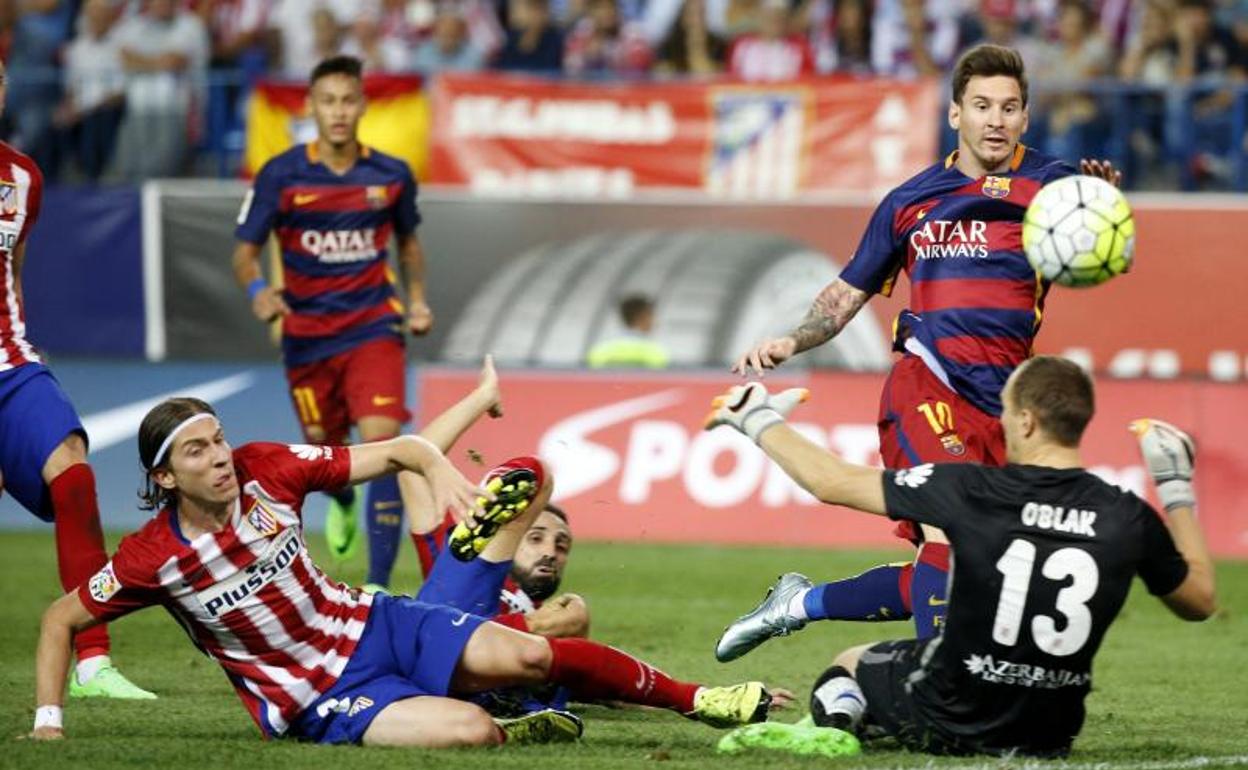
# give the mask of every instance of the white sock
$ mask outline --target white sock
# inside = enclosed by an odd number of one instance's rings
[[[826,715],[843,714],[849,718],[851,727],[856,729],[862,718],[865,710],[865,697],[854,679],[842,676],[831,679],[821,685],[812,693],[812,697],[820,702]]]
[[[786,611],[789,616],[796,619],[806,621],[808,618],[804,603],[805,598],[811,589],[807,588],[797,593],[790,598]]]
[[[97,655],[86,659],[78,661],[75,668],[78,680],[80,684],[85,684],[94,677],[104,667],[111,665],[111,658],[107,655]]]

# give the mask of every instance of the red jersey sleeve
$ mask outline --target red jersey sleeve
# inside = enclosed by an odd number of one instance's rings
[[[116,553],[110,561],[77,589],[79,600],[93,616],[104,621],[112,620],[144,607],[161,604],[165,597],[159,581],[159,571],[162,561],[156,548],[147,544],[137,535],[130,535],[123,539]]]
[[[24,242],[37,219],[41,210],[43,187],[44,181],[41,171],[35,163],[28,158],[23,158],[22,166],[30,175],[29,187],[25,203],[26,216],[19,234],[18,243]]]
[[[344,446],[325,446],[301,444],[291,445],[272,443],[250,443],[235,451],[236,468],[240,469],[240,475],[258,479],[268,492],[290,503],[299,504],[309,492],[340,489],[349,484],[351,463],[349,448]]]

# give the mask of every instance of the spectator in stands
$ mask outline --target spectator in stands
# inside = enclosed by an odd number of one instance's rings
[[[343,26],[353,21],[359,12],[356,0],[273,0],[274,4],[269,13],[270,30],[274,33],[280,54],[278,70],[283,77],[302,82],[306,81],[312,69],[319,61],[339,53]]]
[[[757,32],[743,35],[732,42],[728,56],[728,71],[736,77],[749,81],[787,81],[814,73],[813,52],[807,38],[790,32],[791,12],[787,0],[763,0]]]
[[[371,12],[360,12],[350,28],[350,33],[342,44],[341,52],[359,58],[364,64],[365,72],[397,72],[407,69],[410,57],[408,45],[399,37],[390,35],[383,29],[380,16]]]
[[[625,327],[623,335],[600,342],[592,347],[587,356],[587,363],[592,368],[644,368],[659,369],[666,368],[669,363],[669,355],[666,348],[651,338],[655,317],[655,306],[653,300],[643,295],[630,295],[621,301],[619,307],[620,317]]]
[[[706,76],[716,74],[722,69],[726,50],[725,40],[709,31],[707,24],[705,0],[685,0],[679,19],[660,46],[655,71],[661,75],[679,75]]]
[[[272,0],[196,0],[195,9],[211,39],[211,65],[215,68],[237,68],[253,76],[257,75],[267,67],[266,30]]]
[[[1129,102],[1132,113],[1131,128],[1128,140],[1133,156],[1141,160],[1139,177],[1147,177],[1156,173],[1158,160],[1165,141],[1165,102],[1164,91],[1175,81],[1178,51],[1174,33],[1175,9],[1172,0],[1147,0],[1141,9],[1135,34],[1130,37],[1119,67],[1119,76],[1126,81],[1153,87],[1158,91],[1142,94],[1134,98]]]
[[[117,160],[121,176],[126,180],[137,181],[153,177],[174,175],[182,171],[187,160],[188,138],[196,110],[202,103],[202,88],[206,78],[210,49],[207,32],[197,15],[180,9],[177,0],[148,0],[145,11],[124,20],[116,30],[122,65],[127,75],[126,112],[120,131]]]
[[[589,0],[587,14],[577,23],[566,39],[563,62],[565,71],[573,75],[608,75],[634,77],[647,74],[653,59],[653,54],[637,24],[621,20],[616,0]]]
[[[873,69],[877,74],[897,76],[940,76],[949,69],[959,48],[959,23],[961,4],[944,0],[880,0],[876,3],[871,25]]]
[[[807,28],[815,54],[817,72],[862,75],[873,74],[870,46],[871,36],[871,0],[806,0],[799,14],[807,20],[801,26]]]
[[[98,181],[111,159],[124,109],[126,80],[121,64],[120,47],[113,31],[114,11],[110,0],[85,0],[79,32],[65,50],[63,77],[65,97],[53,116],[61,138],[62,155],[75,157],[82,175],[90,181]]]
[[[418,45],[412,55],[411,68],[427,75],[445,71],[476,71],[482,69],[484,62],[483,54],[469,36],[468,26],[459,5],[445,2],[438,10],[431,37]]]
[[[1232,137],[1229,109],[1235,98],[1233,91],[1219,86],[1242,84],[1248,72],[1245,52],[1229,29],[1215,23],[1212,0],[1180,0],[1175,25],[1177,56],[1175,78],[1178,83],[1199,87],[1190,99],[1183,96],[1171,97],[1167,109],[1167,143],[1174,157],[1186,158],[1196,182],[1217,181],[1229,176],[1230,169],[1225,157],[1238,137]]]
[[[1046,83],[1054,91],[1035,100],[1033,109],[1044,115],[1047,128],[1046,150],[1054,156],[1072,160],[1093,155],[1096,146],[1103,144],[1108,132],[1096,95],[1080,88],[1084,81],[1106,77],[1113,72],[1113,52],[1100,33],[1095,14],[1085,0],[1061,0],[1058,14],[1057,41],[1042,47],[1041,53],[1029,66],[1029,74],[1038,82]]]
[[[54,72],[61,48],[70,38],[73,20],[78,7],[70,0],[20,0],[7,65],[7,114],[11,121],[14,133],[10,140],[19,149],[32,156],[38,166],[46,168],[54,166],[55,140],[52,128],[53,113],[60,100],[60,83]]]
[[[547,0],[510,0],[509,27],[505,43],[494,64],[495,68],[500,70],[556,73],[562,71],[564,46],[562,33],[551,22]]]

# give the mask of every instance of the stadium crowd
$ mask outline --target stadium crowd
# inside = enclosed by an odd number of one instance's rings
[[[191,150],[204,141],[204,114],[215,99],[237,125],[247,87],[262,76],[304,80],[315,62],[339,52],[359,56],[371,72],[517,71],[587,78],[729,77],[754,82],[777,82],[813,75],[941,77],[964,49],[983,40],[1020,49],[1037,88],[1029,142],[1060,156],[1081,157],[1103,148],[1124,106],[1132,113],[1128,150],[1148,163],[1179,160],[1186,181],[1224,187],[1229,181],[1237,112],[1246,100],[1240,85],[1248,71],[1248,2],[1236,0],[468,0],[0,0],[0,55],[8,64],[10,109],[0,135],[33,156],[54,180],[67,168],[79,178],[134,180],[185,173]]]

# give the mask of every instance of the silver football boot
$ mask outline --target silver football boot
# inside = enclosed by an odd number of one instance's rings
[[[717,643],[715,653],[718,661],[727,662],[743,656],[770,638],[788,635],[803,628],[808,621],[791,616],[788,612],[788,606],[794,595],[813,586],[812,580],[798,573],[787,573],[782,575],[756,608],[736,620],[726,628]]]

